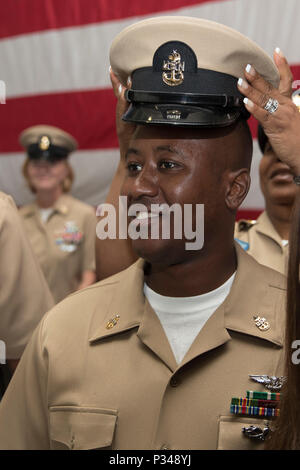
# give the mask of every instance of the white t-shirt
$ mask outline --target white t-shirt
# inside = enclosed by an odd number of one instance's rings
[[[145,283],[144,286],[144,293],[154,311],[155,311],[162,325],[178,364],[180,363],[192,344],[194,340],[209,318],[223,302],[227,296],[231,288],[235,276],[235,272],[223,285],[214,290],[204,294],[190,297],[173,297],[163,296],[155,292]]]
[[[54,211],[55,210],[51,207],[52,208],[45,208],[47,209],[40,208],[39,210],[41,219],[43,223],[46,223]]]

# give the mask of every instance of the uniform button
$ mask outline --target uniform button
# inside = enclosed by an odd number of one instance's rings
[[[173,376],[170,380],[170,385],[173,387],[177,387],[180,383],[179,379],[177,378],[179,377]]]

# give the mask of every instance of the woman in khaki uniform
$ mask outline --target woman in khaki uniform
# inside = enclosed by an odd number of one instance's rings
[[[67,160],[69,153],[76,149],[77,143],[73,137],[60,129],[50,126],[34,126],[23,131],[20,137],[21,144],[27,151],[27,158],[24,165],[23,171],[30,188],[35,193],[36,198],[34,203],[21,208],[20,212],[24,220],[25,226],[34,251],[39,261],[54,298],[55,302],[59,302],[69,294],[79,289],[86,287],[95,281],[94,247],[95,241],[95,226],[96,220],[93,208],[67,194],[71,187],[73,179],[73,172]]]

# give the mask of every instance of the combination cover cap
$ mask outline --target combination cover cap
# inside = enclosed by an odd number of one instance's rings
[[[126,92],[126,98],[131,104],[123,117],[124,120],[143,124],[160,124],[201,127],[219,127],[229,125],[241,117],[249,118],[249,114],[243,104],[243,97],[237,89],[237,79],[244,76],[244,69],[249,62],[261,75],[275,87],[279,85],[279,73],[271,58],[255,43],[240,33],[224,25],[203,19],[175,16],[153,18],[139,22],[128,27],[118,34],[111,45],[110,54],[110,61],[112,69],[125,87],[129,77],[133,86]]]
[[[55,162],[64,159],[66,159],[71,152],[77,149],[77,142],[70,134],[56,127],[47,125],[37,125],[26,129],[21,133],[19,139],[20,143],[26,150],[29,158],[33,160],[43,160],[51,162]]]

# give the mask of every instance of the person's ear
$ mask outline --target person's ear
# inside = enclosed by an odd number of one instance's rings
[[[247,195],[249,190],[251,180],[250,175],[248,169],[244,168],[236,171],[230,171],[227,176],[227,184],[225,196],[225,202],[227,206],[230,211],[236,211],[240,206]]]

